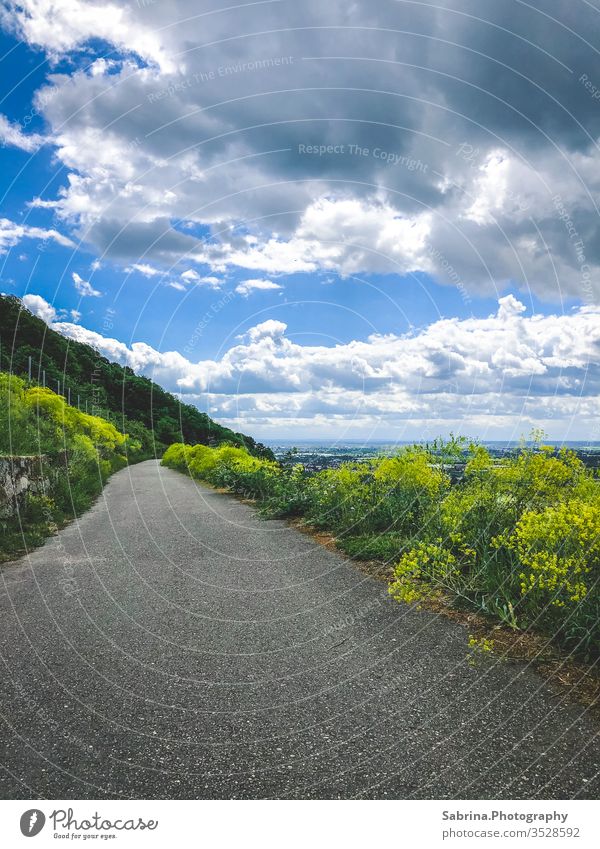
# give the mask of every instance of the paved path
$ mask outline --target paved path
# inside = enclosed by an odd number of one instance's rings
[[[522,664],[490,662],[474,670],[465,662],[467,631],[429,612],[418,612],[389,600],[384,586],[368,579],[349,562],[281,522],[261,522],[251,508],[149,461],[114,475],[96,506],[27,559],[5,566],[0,574],[1,731],[2,797],[92,798],[96,797],[219,798],[223,797],[540,798],[598,797],[599,793],[600,743],[582,708],[567,704]]]

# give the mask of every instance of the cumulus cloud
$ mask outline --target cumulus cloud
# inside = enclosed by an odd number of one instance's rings
[[[499,319],[510,318],[518,315],[526,311],[526,307],[514,295],[510,294],[499,299],[499,307],[497,315]]]
[[[177,67],[165,54],[159,38],[143,21],[139,16],[132,15],[128,9],[112,3],[96,4],[79,0],[22,0],[18,3],[6,2],[2,15],[3,20],[30,44],[46,49],[53,59],[58,59],[69,51],[83,46],[92,39],[104,39],[126,51],[130,51],[168,71]],[[101,72],[96,62],[92,64],[92,75]],[[101,70],[105,70],[108,63],[104,63]]]
[[[45,141],[44,137],[36,133],[24,134],[18,125],[10,122],[4,115],[0,114],[0,144],[19,148],[27,152],[32,153],[36,151],[43,145]]]
[[[281,285],[267,279],[254,278],[244,280],[236,286],[235,291],[243,296],[247,297],[254,292],[261,291],[270,291],[284,289]]]
[[[146,263],[135,263],[125,269],[129,274],[135,271],[149,278],[162,275],[163,273],[162,271]]]
[[[84,280],[77,272],[73,272],[72,277],[77,293],[82,297],[101,297],[102,293],[100,291],[93,288],[89,281]]]
[[[284,272],[330,270],[341,274],[426,272],[447,283],[489,295],[510,282],[555,302],[566,296],[592,303],[600,294],[600,230],[595,198],[600,190],[600,112],[588,86],[600,21],[592,7],[563,3],[551,18],[528,4],[479,3],[475,22],[469,0],[424,4],[349,4],[341,0],[258,4],[199,13],[191,0],[121,6],[69,0],[29,0],[5,4],[3,22],[54,59],[68,52],[91,49],[90,39],[103,38],[116,48],[115,60],[94,55],[89,67],[53,75],[37,95],[36,105],[48,124],[57,158],[69,175],[54,199],[44,201],[83,239],[112,260],[186,268],[190,260],[208,265],[214,277],[232,267],[254,271],[257,278]]]
[[[270,319],[250,328],[220,359],[192,361],[176,351],[160,352],[140,341],[129,346],[73,323],[56,321],[56,311],[39,296],[29,294],[23,302],[65,336],[94,346],[105,356],[150,377],[189,402],[195,403],[227,422],[263,433],[283,433],[286,427],[301,426],[308,432],[339,427],[354,433],[385,426],[386,432],[406,428],[417,437],[428,428],[456,426],[469,432],[517,435],[537,423],[562,436],[572,427],[571,438],[584,437],[594,425],[600,412],[600,308],[585,306],[564,315],[526,315],[524,305],[511,295],[500,300],[496,313],[484,319],[441,319],[421,330],[401,335],[373,335],[367,339],[329,347],[300,345],[288,337],[286,323]]]
[[[273,339],[282,338],[288,326],[283,322],[272,319],[269,319],[251,328],[247,333],[239,337],[241,339],[246,338],[253,342],[257,342],[263,338]]]
[[[8,248],[15,246],[23,239],[28,238],[46,241],[51,240],[65,247],[75,248],[75,244],[69,238],[64,236],[54,229],[47,229],[34,226],[18,224],[5,218],[0,218],[0,254],[6,253]]]
[[[203,286],[207,286],[214,289],[220,288],[223,284],[223,280],[212,275],[207,275],[201,276],[198,272],[193,269],[188,269],[181,274],[181,278],[185,283]]]
[[[35,294],[27,294],[22,297],[22,301],[25,307],[31,312],[43,320],[48,324],[51,325],[57,315],[55,308],[42,297]]]

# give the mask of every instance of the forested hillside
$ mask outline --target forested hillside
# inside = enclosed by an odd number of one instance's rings
[[[182,403],[151,380],[135,374],[131,369],[109,361],[91,346],[65,338],[27,310],[19,299],[11,296],[0,296],[0,370],[23,377],[28,377],[30,356],[32,364],[32,380],[61,393],[72,405],[80,404],[82,410],[109,418],[122,431],[139,440],[146,449],[161,453],[165,446],[175,442],[199,443],[215,445],[225,441],[245,447],[254,456],[273,458],[270,450],[253,439],[219,424],[193,406]]]

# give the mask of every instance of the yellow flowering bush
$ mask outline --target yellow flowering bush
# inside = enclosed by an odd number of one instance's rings
[[[35,455],[45,457],[39,462],[45,467],[48,484],[48,493],[30,497],[20,519],[22,523],[17,534],[11,519],[3,523],[2,548],[8,551],[18,550],[23,544],[23,537],[28,543],[37,544],[48,534],[53,523],[78,515],[89,506],[111,472],[123,467],[142,448],[139,440],[131,440],[107,420],[87,414],[67,404],[64,398],[47,388],[28,386],[22,379],[1,372],[0,377],[0,453],[16,455]]]
[[[449,481],[443,471],[432,462],[432,457],[427,450],[417,447],[410,447],[391,457],[381,459],[375,463],[373,475],[375,481],[392,488],[400,484],[405,488],[424,493],[431,497],[437,496],[448,487]]]
[[[24,392],[24,402],[26,407],[38,417],[45,418],[51,421],[54,425],[58,445],[62,442],[65,448],[69,448],[69,441],[78,436],[86,436],[101,456],[108,458],[116,452],[121,453],[127,439],[126,435],[120,433],[112,423],[96,416],[87,414],[74,407],[67,404],[64,398],[47,388],[33,387]]]
[[[307,482],[307,517],[316,527],[329,527],[339,532],[358,533],[360,527],[370,520],[370,515],[375,503],[371,498],[367,481],[371,475],[371,470],[368,464],[356,463],[342,463],[338,468],[324,470],[310,477]]]
[[[243,448],[226,444],[216,447],[199,444],[192,446],[176,443],[169,446],[163,455],[162,464],[171,468],[188,473],[192,477],[220,486],[227,487],[233,492],[253,498],[262,498],[267,495],[274,479],[281,475],[282,471],[278,463],[268,460],[262,460],[251,455]]]
[[[450,587],[460,575],[456,557],[438,542],[432,543],[423,542],[413,547],[402,556],[394,571],[395,579],[389,584],[388,591],[395,600],[410,603],[422,600],[432,594],[432,587]]]
[[[520,568],[519,576],[521,600],[519,611],[523,621],[535,622],[539,618],[547,618],[562,629],[567,637],[589,643],[600,637],[599,607],[600,555],[600,499],[587,500],[578,499],[566,501],[541,511],[526,511],[519,520],[512,535],[506,540],[505,545],[517,555]]]

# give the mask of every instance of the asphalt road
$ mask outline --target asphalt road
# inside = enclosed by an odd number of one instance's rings
[[[353,564],[280,521],[260,521],[252,508],[149,461],[116,474],[93,509],[27,558],[4,567],[0,574],[0,649],[2,657],[0,759],[4,766],[0,788],[2,798],[547,798],[598,797],[600,761],[598,729],[580,706],[567,703],[525,664],[492,659],[473,669],[466,661],[467,630],[441,617],[392,602],[384,586],[364,576]]]

